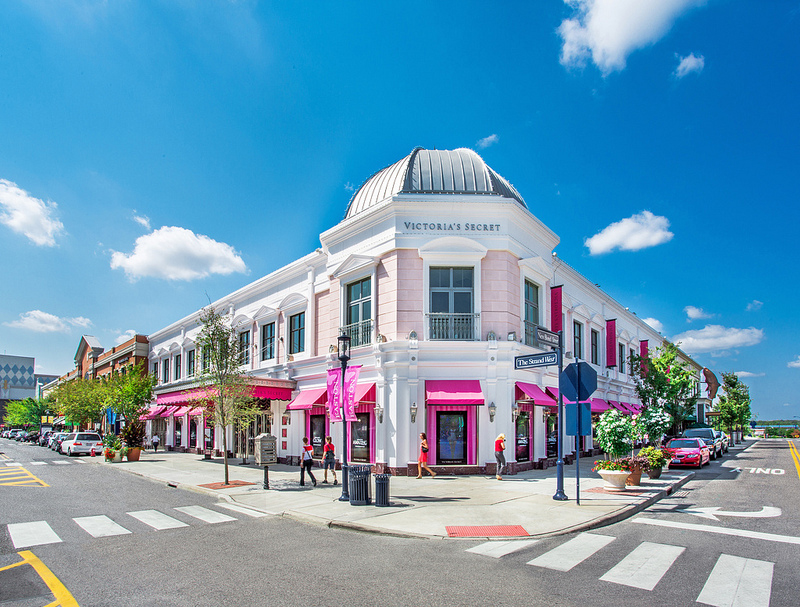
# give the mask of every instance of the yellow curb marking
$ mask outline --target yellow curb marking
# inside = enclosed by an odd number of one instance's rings
[[[791,455],[792,455],[797,472],[800,479],[800,451],[799,453],[797,447],[792,440],[788,440]]]
[[[49,569],[43,562],[30,551],[22,551],[17,553],[23,560],[13,564],[0,568],[0,572],[25,564],[32,566],[33,568],[50,590],[56,600],[50,603],[44,607],[79,607],[78,603],[63,584]]]
[[[5,485],[12,486],[17,485],[36,486],[49,487],[49,485],[31,473],[23,467],[13,467],[0,470],[0,486]]]

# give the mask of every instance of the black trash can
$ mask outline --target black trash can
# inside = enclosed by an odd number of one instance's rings
[[[370,485],[371,465],[353,465],[351,464],[348,469],[349,479],[349,497],[350,505],[367,505],[371,503],[371,489]]]
[[[390,474],[375,474],[375,506],[380,507],[389,507],[389,500]]]

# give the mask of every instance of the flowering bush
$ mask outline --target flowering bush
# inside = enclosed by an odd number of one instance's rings
[[[664,450],[657,447],[648,446],[640,450],[639,456],[647,458],[651,469],[657,469],[662,468],[665,463],[669,460],[669,454]]]
[[[110,460],[114,458],[116,454],[114,450],[109,447],[106,447],[104,451],[104,455],[106,459]]]
[[[592,470],[595,472],[602,470],[623,471],[630,472],[630,468],[626,459],[620,460],[598,460]]]
[[[673,417],[657,406],[651,405],[645,409],[635,417],[634,423],[636,436],[642,439],[646,438],[651,443],[657,442],[672,424]]]
[[[601,415],[595,427],[595,440],[604,451],[614,458],[617,458],[626,454],[632,450],[635,433],[634,424],[630,417],[622,414],[615,410],[608,410]]]
[[[650,467],[650,463],[647,457],[641,456],[630,456],[619,461],[624,462],[628,469],[632,471],[639,470],[643,472],[649,471]]]

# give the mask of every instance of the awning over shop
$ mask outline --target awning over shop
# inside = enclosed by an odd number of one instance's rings
[[[551,396],[557,405],[559,394],[559,389],[554,387],[547,387],[546,389],[547,393]],[[563,399],[565,403],[572,403],[573,401],[568,400],[566,397]]]
[[[213,395],[213,391],[206,388],[195,388],[195,389],[172,392],[157,395],[156,399],[157,405],[170,405],[187,404],[190,406],[202,400],[209,398],[209,394]],[[253,385],[251,395],[255,398],[264,399],[287,400],[291,400],[291,395],[292,389],[278,386]]]
[[[264,399],[287,400],[285,401],[291,400],[291,396],[292,390],[289,388],[258,385],[254,387],[252,396],[255,398]]]
[[[536,405],[553,407],[557,407],[557,401],[555,400],[537,385],[524,382],[516,382],[516,401],[532,400]]]
[[[155,405],[157,406],[151,406],[146,414],[140,417],[140,420],[151,420],[156,418],[168,407],[161,406]]]
[[[618,401],[608,400],[608,404],[619,412],[626,415],[630,415],[632,413]]]
[[[426,380],[425,384],[426,394],[426,403],[429,405],[483,405],[485,401],[479,380]]]
[[[367,383],[365,384],[358,384],[356,388],[355,397],[355,401],[356,405],[362,404],[364,405],[375,404],[376,400],[375,383]]]
[[[181,417],[185,415],[189,411],[191,407],[189,406],[181,406],[176,409],[172,413],[174,417]]]
[[[598,398],[591,398],[591,413],[601,413],[611,408],[611,407],[605,400]]]
[[[181,407],[171,406],[170,407],[166,407],[159,415],[159,417],[163,418],[167,418],[171,416],[173,412],[180,408]]]
[[[190,410],[189,413],[190,416],[201,416],[203,413],[203,408],[201,407],[197,407]]]
[[[286,410],[306,410],[310,409],[315,405],[324,405],[327,401],[327,387],[317,388],[301,391],[299,395],[291,402],[287,406]]]
[[[641,406],[637,404],[624,402],[620,403],[627,408],[634,414],[639,414],[641,411]]]
[[[65,423],[65,417],[63,416],[58,416],[60,417],[56,417],[53,422],[53,425],[61,425]]]

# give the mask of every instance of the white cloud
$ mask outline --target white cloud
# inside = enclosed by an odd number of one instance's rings
[[[792,368],[800,368],[800,355],[798,355],[797,359],[794,360],[787,363],[787,367]]]
[[[665,243],[672,239],[674,235],[668,230],[669,220],[662,216],[656,216],[648,210],[611,224],[598,233],[583,242],[589,249],[591,255],[598,255],[610,252],[615,249],[633,251],[655,246]]]
[[[138,223],[142,226],[147,230],[151,229],[150,219],[146,216],[141,216],[134,213],[133,220]]]
[[[247,269],[243,260],[230,245],[218,242],[204,235],[199,235],[187,229],[173,226],[165,226],[149,234],[138,237],[133,251],[130,255],[112,250],[111,269],[121,268],[132,281],[142,277],[153,277],[171,280],[192,280],[206,277],[212,274],[226,275],[235,272],[245,273]]]
[[[707,313],[702,309],[691,305],[685,307],[684,310],[687,315],[687,322],[690,322],[694,320],[705,319],[713,317],[713,314]]]
[[[644,318],[643,321],[659,333],[663,333],[664,327],[662,322],[654,318]]]
[[[584,67],[589,59],[606,75],[625,68],[627,58],[633,51],[654,44],[664,36],[680,16],[692,8],[704,4],[706,0],[563,0],[575,10],[573,17],[564,20],[557,30],[563,41],[560,62],[567,67]]]
[[[765,376],[765,373],[754,373],[746,371],[738,371],[734,374],[740,378],[746,378],[761,377]]]
[[[115,345],[119,345],[131,339],[136,335],[136,330],[130,329],[124,332],[119,334],[115,339]]]
[[[753,301],[749,303],[746,307],[746,311],[750,312],[752,311],[756,311],[760,310],[763,306],[763,302],[762,302],[758,300],[753,300]]]
[[[355,191],[356,187],[354,184],[348,181],[344,186],[345,190],[351,192]]]
[[[24,235],[39,246],[56,246],[55,237],[63,232],[63,224],[54,215],[58,205],[54,202],[46,202],[32,196],[12,182],[4,179],[0,179],[0,222],[6,225],[14,231]]]
[[[63,318],[38,310],[34,310],[21,314],[19,320],[3,323],[6,326],[42,333],[57,332],[68,332],[72,326],[86,328],[92,325],[92,321],[85,317]]]
[[[479,149],[484,149],[499,142],[499,138],[497,134],[493,134],[483,138],[479,140],[476,144]]]
[[[730,328],[719,325],[708,325],[702,329],[688,331],[672,337],[672,341],[680,344],[681,349],[690,354],[718,351],[755,345],[761,342],[764,338],[764,330],[751,327],[746,329]]]
[[[674,75],[678,80],[691,73],[696,73],[698,74],[702,72],[704,68],[704,55],[696,56],[691,52],[689,56],[683,57],[678,56],[680,60],[679,64],[674,73]]]

